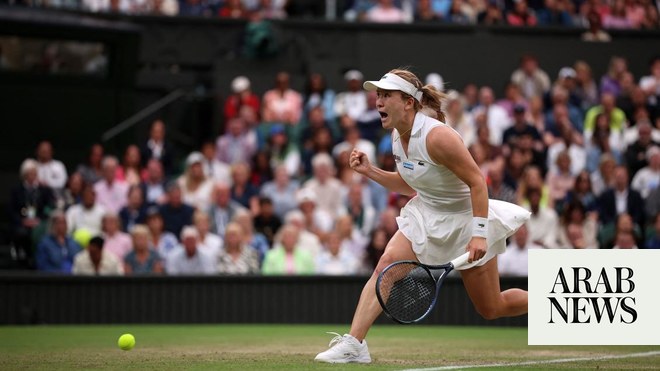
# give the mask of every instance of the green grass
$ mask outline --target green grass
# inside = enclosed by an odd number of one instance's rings
[[[0,327],[0,370],[136,369],[143,370],[305,370],[313,369],[330,370],[396,370],[411,368],[519,362],[657,351],[660,347],[642,346],[590,346],[572,347],[528,346],[526,328],[491,328],[423,326],[375,326],[368,336],[373,365],[335,365],[319,364],[312,361],[316,353],[325,349],[331,337],[325,331],[347,331],[341,326],[329,325],[114,325],[110,326],[62,326]],[[650,357],[526,366],[506,369],[553,369],[645,370],[660,369],[660,355]],[[136,335],[137,345],[132,351],[121,351],[117,346],[117,337],[126,332]]]

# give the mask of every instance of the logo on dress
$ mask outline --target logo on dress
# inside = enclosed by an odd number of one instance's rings
[[[404,168],[411,170],[414,170],[414,165],[413,163],[408,161],[404,161],[403,164]]]

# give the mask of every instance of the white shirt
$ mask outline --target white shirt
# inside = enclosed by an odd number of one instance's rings
[[[210,256],[215,260],[219,257],[220,251],[223,247],[223,240],[217,235],[209,232],[205,235],[204,240],[198,243],[198,250],[203,252]]]
[[[336,216],[343,209],[343,204],[344,186],[337,178],[328,178],[325,183],[321,184],[316,178],[311,178],[303,184],[303,188],[312,190],[316,196],[315,202],[316,200],[317,210],[320,209],[328,213],[332,217]]]
[[[166,270],[169,275],[198,275],[202,274],[206,275],[215,274],[217,271],[217,265],[215,260],[210,256],[203,252],[198,250],[193,257],[187,257],[184,247],[180,246],[167,257],[167,268]]]
[[[558,239],[558,217],[556,213],[553,209],[545,208],[540,208],[537,214],[532,214],[527,224],[529,235],[529,241],[540,241],[545,248],[556,248]]]
[[[652,191],[660,186],[660,171],[654,171],[651,167],[647,166],[639,170],[634,176],[631,184],[631,188],[641,193],[642,198],[646,199]]]
[[[124,270],[122,262],[111,253],[104,250],[102,250],[102,255],[98,273],[95,271],[94,266],[87,250],[84,250],[75,255],[72,271],[74,275],[124,275]]]
[[[371,142],[367,140],[363,139],[359,139],[355,145],[353,145],[346,141],[339,143],[333,147],[332,154],[333,158],[339,158],[340,154],[346,151],[352,151],[354,147],[365,153],[367,157],[371,163],[375,163],[377,159],[376,156],[376,149],[375,145]]]
[[[366,94],[364,91],[351,92],[347,91],[338,94],[335,100],[334,109],[337,116],[348,115],[351,119],[356,120],[360,117],[360,115],[367,111],[368,109]]]
[[[614,192],[617,215],[619,215],[627,212],[627,203],[628,191],[627,189],[622,192],[620,192],[616,190]]]
[[[386,23],[398,23],[405,22],[405,16],[404,12],[400,9],[393,6],[389,8],[385,8],[378,5],[372,8],[368,11],[366,15],[366,19],[371,22]]]
[[[202,163],[203,169],[205,176],[214,180],[219,181],[223,181],[231,185],[233,180],[231,177],[231,168],[228,164],[221,162],[217,159],[207,160],[205,159]]]
[[[63,189],[66,184],[67,178],[67,172],[65,167],[62,162],[56,160],[52,160],[45,163],[39,162],[37,167],[39,181],[47,186],[56,190]]]
[[[341,248],[337,256],[332,255],[329,251],[323,250],[316,260],[316,273],[324,275],[350,275],[358,273],[359,261],[351,254],[347,253],[344,249]]]
[[[213,185],[212,181],[208,179],[203,182],[198,186],[196,190],[192,191],[187,189],[186,183],[185,176],[181,176],[178,180],[182,193],[182,199],[184,203],[200,210],[204,210],[208,209],[211,204],[211,198]]]
[[[502,145],[503,135],[504,131],[512,125],[510,118],[506,110],[500,106],[492,103],[489,107],[479,106],[474,109],[473,114],[476,116],[481,113],[486,113],[487,117],[490,136],[489,137],[490,144],[497,146]]]
[[[568,149],[569,156],[571,160],[570,171],[572,175],[577,176],[586,166],[586,150],[582,147],[572,143]],[[566,145],[562,140],[550,146],[547,153],[547,164],[549,171],[558,172],[556,161],[558,154],[566,149]]]
[[[72,234],[76,230],[83,228],[89,231],[93,235],[97,235],[101,233],[101,225],[103,216],[106,212],[105,208],[97,203],[95,203],[90,209],[86,209],[82,204],[77,204],[70,207],[66,212],[66,216],[68,229],[68,233]]]
[[[529,249],[537,249],[543,247],[529,242],[525,247],[521,248],[513,241],[507,248],[506,251],[498,256],[498,265],[499,273],[504,276],[517,276],[524,277],[528,276],[528,253]]]

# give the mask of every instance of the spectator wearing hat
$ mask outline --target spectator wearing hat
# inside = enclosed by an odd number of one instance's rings
[[[156,159],[150,159],[147,163],[145,171],[146,175],[140,186],[144,197],[147,204],[162,204],[166,202],[166,187],[164,170],[161,162]]]
[[[170,275],[209,275],[217,273],[216,261],[209,255],[199,249],[199,236],[197,231],[194,227],[189,226],[182,228],[181,237],[181,245],[169,255],[166,264],[166,272]]]
[[[246,76],[236,76],[231,83],[231,87],[232,95],[228,96],[224,104],[224,110],[225,120],[228,121],[238,117],[241,109],[244,106],[250,107],[255,113],[260,113],[260,100],[258,96],[251,91],[251,82]]]
[[[86,249],[81,251],[75,256],[72,271],[73,275],[92,275],[101,276],[124,275],[123,265],[117,257],[104,249],[104,238],[96,236],[91,239]]]
[[[145,143],[140,148],[140,157],[143,166],[146,166],[151,159],[155,159],[161,162],[165,174],[171,174],[173,170],[173,165],[175,153],[174,147],[166,140],[166,129],[165,124],[162,120],[158,119],[152,122],[149,133],[149,137]]]
[[[211,202],[211,194],[213,183],[204,173],[202,165],[205,157],[199,152],[196,151],[189,154],[186,160],[186,171],[176,180],[181,189],[183,202],[188,205],[193,207],[199,210],[203,210],[207,209]]]
[[[539,68],[537,57],[529,54],[521,56],[520,63],[520,67],[514,71],[511,77],[511,81],[519,86],[523,95],[528,100],[534,97],[542,97],[544,93],[550,89],[550,80],[546,72]]]
[[[513,125],[505,130],[503,134],[503,145],[510,148],[517,147],[522,136],[528,136],[532,138],[534,144],[533,145],[534,150],[539,151],[543,151],[543,145],[542,138],[538,130],[530,123],[526,119],[526,110],[524,106],[519,104],[516,104],[513,109]]]
[[[219,137],[216,141],[216,156],[219,161],[231,165],[241,162],[249,162],[256,152],[258,145],[256,132],[248,127],[246,121],[240,117],[232,119],[227,122],[227,129],[225,134]]]
[[[649,165],[639,170],[634,176],[631,183],[631,188],[639,192],[643,199],[647,200],[652,191],[660,187],[660,146],[651,146],[646,153],[646,157]]]
[[[309,189],[303,188],[297,193],[298,207],[305,219],[304,226],[305,230],[313,233],[318,236],[321,240],[334,228],[334,219],[332,215],[318,206],[318,197]]]
[[[50,217],[50,234],[43,238],[37,246],[36,255],[36,269],[43,272],[66,273],[71,273],[74,257],[81,249],[80,245],[76,242],[68,235],[67,230],[66,216],[63,212],[56,211]]]
[[[263,101],[263,121],[267,123],[279,123],[287,125],[297,125],[302,115],[302,98],[300,93],[290,88],[290,75],[286,72],[279,72],[276,76],[275,83],[275,87],[264,94]]]
[[[191,206],[187,205],[183,201],[181,188],[178,182],[173,181],[168,184],[167,189],[167,202],[159,206],[159,212],[163,219],[165,230],[174,234],[175,236],[180,234],[183,227],[192,224],[192,217],[195,209]]]
[[[177,247],[178,243],[177,237],[173,234],[164,230],[164,222],[157,206],[151,206],[147,211],[146,225],[150,233],[150,246],[165,260],[171,252]]]
[[[347,90],[336,95],[334,110],[336,115],[339,119],[341,128],[354,126],[359,117],[368,109],[366,92],[362,89],[363,75],[359,70],[349,70],[343,75],[347,85]]]
[[[94,188],[91,184],[86,184],[83,189],[82,194],[82,202],[71,206],[66,212],[67,223],[68,229],[68,233],[73,234],[76,230],[83,229],[87,230],[93,235],[97,235],[101,233],[101,229],[103,216],[107,212],[96,200],[96,194]]]
[[[127,203],[127,198],[129,186],[126,182],[116,179],[116,175],[118,163],[117,159],[112,156],[106,156],[103,160],[102,164],[103,178],[94,184],[94,188],[98,203],[108,211],[118,213]]]

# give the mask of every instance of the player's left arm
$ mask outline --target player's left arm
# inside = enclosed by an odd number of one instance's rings
[[[472,206],[473,210],[473,217],[483,218],[488,219],[488,192],[485,180],[478,166],[472,157],[459,136],[455,131],[448,127],[444,126],[440,126],[431,130],[427,137],[427,148],[430,156],[433,161],[446,167],[451,171],[470,188]],[[470,254],[469,262],[481,259],[485,255],[487,248],[486,239],[481,237],[473,237],[467,247]]]

